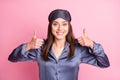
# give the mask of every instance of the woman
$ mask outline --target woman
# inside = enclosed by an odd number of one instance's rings
[[[110,66],[109,61],[101,45],[91,40],[87,35],[85,29],[83,31],[83,36],[82,36],[77,39],[75,39],[73,34],[72,27],[70,23],[71,21],[71,17],[70,13],[66,10],[61,9],[57,9],[55,10],[54,10],[50,13],[48,18],[49,22],[48,28],[47,39],[45,40],[40,39],[36,38],[36,33],[34,33],[34,35],[31,41],[25,44],[23,44],[14,49],[12,53],[10,55],[8,59],[9,60],[13,62],[23,61],[27,61],[31,60],[33,61],[37,61],[39,69],[39,73],[40,80],[78,80],[78,76],[79,66],[80,63],[85,63],[93,65],[98,67],[105,68]]]

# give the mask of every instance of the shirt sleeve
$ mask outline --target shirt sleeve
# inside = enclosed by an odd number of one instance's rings
[[[12,62],[25,61],[36,61],[37,59],[37,55],[40,53],[40,49],[32,49],[28,51],[25,51],[26,45],[27,44],[21,44],[21,45],[14,49],[10,55],[9,54],[8,60]]]
[[[94,42],[94,46],[93,51],[91,48],[85,47],[83,49],[81,53],[82,53],[81,56],[81,62],[84,63],[90,64],[96,66],[103,68],[111,66],[110,65],[110,64],[107,56],[104,51],[102,46],[100,46],[102,45]]]

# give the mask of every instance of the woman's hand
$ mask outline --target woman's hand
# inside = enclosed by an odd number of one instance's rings
[[[30,50],[31,49],[36,49],[40,48],[40,47],[43,43],[43,39],[41,39],[36,37],[36,32],[34,32],[34,34],[30,42],[27,43],[26,47],[26,51]]]
[[[80,45],[90,47],[92,50],[93,48],[93,41],[88,37],[85,29],[83,29],[83,36],[79,37],[78,40],[78,41]]]

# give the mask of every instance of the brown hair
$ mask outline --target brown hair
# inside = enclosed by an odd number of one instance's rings
[[[52,33],[51,27],[53,22],[49,22],[48,28],[47,39],[45,40],[45,44],[43,46],[42,51],[42,55],[41,53],[42,58],[44,61],[48,61],[49,60],[48,55],[49,50],[51,47],[54,41],[54,37]],[[69,51],[70,49],[69,53],[70,52],[68,55],[68,58],[70,58],[74,55],[75,47],[75,39],[73,33],[72,26],[68,20],[69,29],[68,33],[66,37],[66,41],[70,44],[69,49],[70,47]]]

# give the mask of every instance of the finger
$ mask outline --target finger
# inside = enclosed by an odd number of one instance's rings
[[[37,41],[42,42],[45,40],[38,38],[37,37]]]
[[[84,41],[80,40],[82,41],[78,41],[81,46],[84,46]]]
[[[45,42],[41,39],[36,39],[36,43],[42,43]]]
[[[43,45],[40,43],[37,44],[33,47],[36,49],[41,47]]]
[[[35,45],[39,45],[43,44],[44,41],[41,39],[36,39],[35,41]]]
[[[82,40],[82,36],[80,36],[77,40],[80,41],[78,40]]]
[[[87,33],[85,27],[83,30],[83,36],[87,36]]]
[[[84,43],[84,41],[82,37],[78,38],[78,41],[80,45],[83,45]]]
[[[38,42],[35,44],[39,45],[43,44],[43,42]]]
[[[36,32],[34,32],[33,38],[36,39]]]

